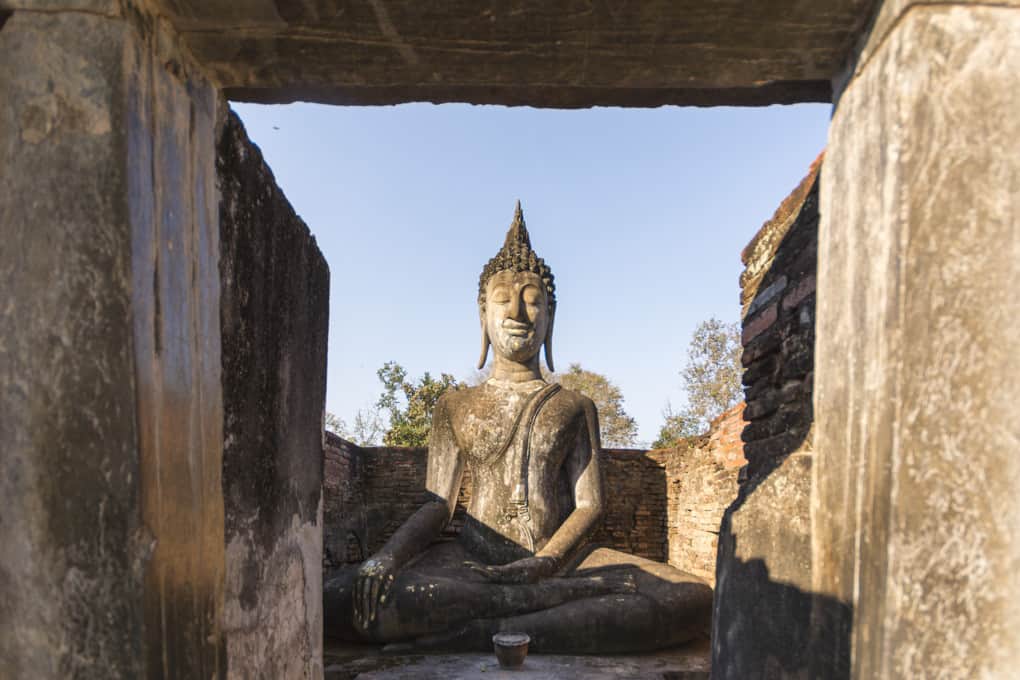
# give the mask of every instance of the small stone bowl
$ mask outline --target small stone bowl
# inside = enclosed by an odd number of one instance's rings
[[[502,668],[511,669],[519,668],[523,663],[527,655],[530,638],[526,633],[498,633],[493,636],[493,642],[496,656]]]

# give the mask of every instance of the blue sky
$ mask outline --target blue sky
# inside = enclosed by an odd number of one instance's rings
[[[327,410],[347,420],[378,397],[380,385],[374,372],[386,361],[398,360],[415,378],[425,371],[469,377],[478,355],[477,279],[483,264],[499,249],[519,197],[535,249],[556,275],[558,303],[554,355],[560,370],[575,362],[609,376],[623,391],[627,411],[638,420],[642,441],[655,439],[667,400],[678,406],[684,401],[680,375],[692,331],[699,322],[712,316],[729,321],[739,320],[740,251],[804,175],[825,144],[830,105],[747,108],[596,109],[567,111],[487,106],[411,104],[393,107],[267,106],[235,104],[252,140],[261,148],[281,187],[315,236],[331,270]]]

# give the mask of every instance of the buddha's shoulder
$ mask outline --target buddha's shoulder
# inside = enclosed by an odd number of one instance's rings
[[[504,400],[505,396],[498,387],[483,384],[475,386],[462,386],[446,391],[440,396],[436,407],[437,411],[445,412],[452,415],[480,409],[488,411]],[[572,413],[580,413],[596,409],[591,399],[579,392],[561,386],[548,401],[548,406],[554,406],[556,410]]]
[[[455,412],[480,398],[479,387],[473,386],[457,386],[442,393],[436,402],[435,411]]]
[[[588,397],[577,391],[561,386],[550,402],[558,410],[565,414],[576,415],[582,415],[589,411],[594,412],[596,408],[593,401]]]

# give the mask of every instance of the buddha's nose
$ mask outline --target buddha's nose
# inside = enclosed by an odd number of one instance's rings
[[[522,300],[520,295],[513,295],[510,304],[509,315],[511,319],[520,320],[520,316],[523,308]]]

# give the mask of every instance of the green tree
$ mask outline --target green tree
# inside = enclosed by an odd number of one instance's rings
[[[379,408],[375,407],[358,409],[353,421],[350,425],[343,419],[327,411],[325,419],[325,428],[338,436],[359,446],[378,446],[381,442],[386,429],[381,416]]]
[[[431,425],[433,410],[440,396],[447,390],[458,386],[456,379],[451,375],[443,373],[437,381],[427,372],[416,382],[409,382],[404,368],[393,360],[383,365],[376,373],[383,384],[383,392],[376,405],[389,414],[389,427],[383,438],[383,443],[388,446],[407,446],[422,447],[427,446]]]
[[[547,380],[558,382],[566,388],[583,394],[593,401],[598,411],[601,437],[603,446],[614,448],[622,448],[634,446],[637,440],[638,430],[635,419],[627,414],[623,404],[624,400],[620,389],[604,375],[583,369],[577,362],[569,366],[567,371],[546,376]]]
[[[686,408],[676,412],[668,402],[663,412],[664,422],[660,429],[657,438],[652,444],[652,448],[666,448],[674,445],[681,440],[698,435],[701,429],[697,420]]]
[[[676,413],[668,403],[664,415],[664,423],[653,446],[657,448],[669,446],[684,438],[702,434],[708,430],[711,420],[738,403],[742,397],[741,384],[741,348],[739,323],[726,323],[712,317],[697,326],[688,347],[688,363],[681,373],[686,393],[687,405]]]

